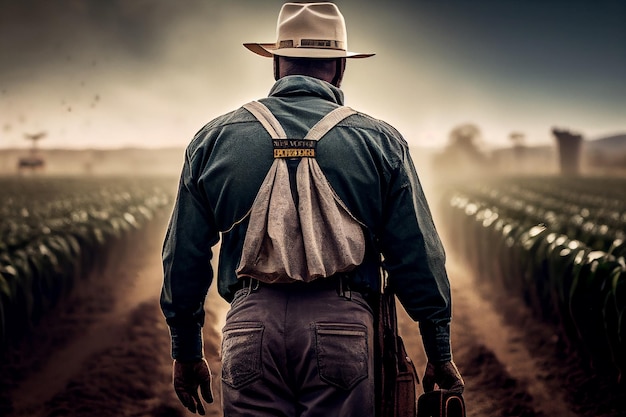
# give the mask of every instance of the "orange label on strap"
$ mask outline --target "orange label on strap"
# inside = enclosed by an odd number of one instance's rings
[[[299,139],[274,139],[273,141],[274,153],[274,158],[286,158],[309,157],[315,157],[317,141],[313,140]]]

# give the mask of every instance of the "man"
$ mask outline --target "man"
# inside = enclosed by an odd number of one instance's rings
[[[202,349],[203,304],[214,275],[210,265],[212,247],[221,239],[217,284],[221,296],[232,304],[222,333],[222,399],[225,416],[374,416],[373,317],[366,296],[380,291],[381,256],[388,275],[388,283],[410,316],[419,323],[428,362],[424,379],[425,390],[435,386],[463,391],[463,382],[452,360],[449,337],[451,312],[449,284],[444,265],[444,253],[404,139],[390,125],[345,107],[340,86],[348,58],[366,58],[374,55],[348,52],[344,18],[333,3],[319,3],[286,3],[280,10],[276,43],[243,45],[251,51],[274,60],[275,84],[266,98],[212,120],[195,137],[187,149],[176,202],[164,244],[164,284],[160,303],[171,331],[175,389],[182,403],[192,412],[205,413],[198,391],[211,403],[210,374]]]

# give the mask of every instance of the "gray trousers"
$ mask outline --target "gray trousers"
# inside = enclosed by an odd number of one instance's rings
[[[256,289],[245,288],[237,292],[229,310],[223,330],[222,355],[222,398],[225,417],[241,416],[306,417],[374,416],[373,319],[371,309],[358,292],[338,296],[338,289],[307,284],[281,284],[277,285],[262,285]]]

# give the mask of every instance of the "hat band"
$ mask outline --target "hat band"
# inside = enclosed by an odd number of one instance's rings
[[[343,50],[347,50],[344,46],[344,42],[337,40],[315,39],[301,39],[299,44],[293,40],[283,40],[279,41],[278,45],[278,49],[289,48],[299,48],[297,47],[306,48],[324,49]]]

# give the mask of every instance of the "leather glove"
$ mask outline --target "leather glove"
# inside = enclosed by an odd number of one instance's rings
[[[460,394],[462,394],[464,390],[464,382],[456,366],[452,360],[438,364],[428,362],[426,368],[423,379],[424,392],[428,392],[433,391],[435,384],[441,389],[443,389]]]
[[[207,403],[213,403],[213,398],[211,384],[211,372],[205,358],[194,362],[180,362],[175,360],[173,364],[173,382],[175,391],[182,404],[190,411],[201,415],[205,415],[205,410],[198,394],[198,389]]]

